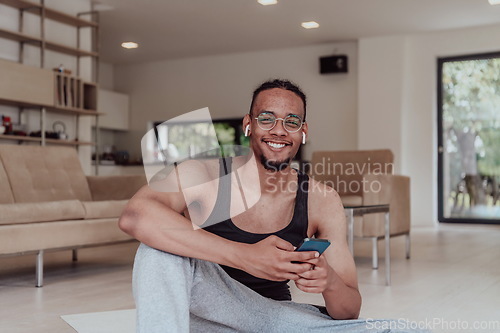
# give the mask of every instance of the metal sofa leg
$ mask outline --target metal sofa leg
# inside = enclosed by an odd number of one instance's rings
[[[378,238],[376,237],[372,237],[372,268],[374,269],[378,269]]]
[[[409,233],[405,235],[406,237],[406,259],[410,259],[410,245],[411,247],[410,240],[410,235]]]
[[[43,285],[43,260],[44,250],[40,250],[37,254],[36,265],[36,287],[42,287]]]
[[[73,249],[72,252],[72,261],[74,262],[78,261],[78,254],[77,250],[78,251],[77,249]]]

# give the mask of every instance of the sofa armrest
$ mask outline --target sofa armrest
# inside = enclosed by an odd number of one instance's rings
[[[143,186],[147,184],[146,177],[143,175],[121,175],[119,176],[87,176],[87,178],[93,201],[114,200],[125,200],[129,199]]]
[[[409,232],[410,228],[410,177],[399,175],[381,175],[367,174],[362,176],[364,182],[363,201],[363,205],[390,204],[391,234],[397,234]],[[367,215],[368,220],[373,218]],[[363,228],[369,228],[367,225]]]

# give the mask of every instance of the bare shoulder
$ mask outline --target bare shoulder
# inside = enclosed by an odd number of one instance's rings
[[[320,182],[310,177],[309,184],[309,192],[308,192],[312,206],[321,206],[325,205],[329,207],[337,206],[342,204],[340,197],[336,190],[330,186]]]
[[[180,163],[167,165],[157,172],[149,181],[149,186],[154,190],[161,192],[168,192],[190,187],[199,184],[201,184],[215,177],[218,168],[216,160],[188,160]]]
[[[184,206],[184,204],[180,205],[181,202],[190,203],[198,199],[198,194],[202,193],[199,188],[208,185],[210,181],[216,178],[218,174],[218,160],[208,160],[188,160],[175,165],[168,165],[158,171],[140,191],[136,194],[135,199],[152,200],[164,203],[170,206]]]
[[[345,220],[344,212],[342,202],[338,193],[330,186],[310,178],[309,189],[308,195],[309,219],[314,225],[316,230],[323,229],[322,227],[326,226],[333,227],[331,226],[343,227]]]
[[[187,181],[187,184],[191,184],[196,185],[200,184],[205,181],[212,180],[219,176],[219,159],[204,159],[202,160],[188,160],[181,163],[178,167],[179,174],[183,177],[182,180]]]

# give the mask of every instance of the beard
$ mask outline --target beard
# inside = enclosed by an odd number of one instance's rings
[[[288,158],[282,161],[275,161],[269,160],[263,155],[261,155],[260,159],[262,164],[266,170],[271,171],[278,172],[276,171],[281,171],[290,165],[290,158]]]

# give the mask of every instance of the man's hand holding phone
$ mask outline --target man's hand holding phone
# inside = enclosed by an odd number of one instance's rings
[[[306,238],[302,243],[295,251],[316,251],[320,256],[304,261],[303,263],[307,263],[312,265],[311,269],[305,272],[299,274],[299,279],[295,280],[296,287],[304,292],[313,293],[321,293],[326,290],[330,282],[330,280],[334,275],[333,270],[329,265],[325,257],[321,255],[331,243],[327,240],[310,238]]]
[[[241,269],[254,276],[274,281],[295,280],[300,279],[302,274],[310,270],[314,266],[308,261],[316,259],[317,252],[311,251],[302,252],[298,251],[294,251],[294,247],[290,242],[273,235],[253,244],[237,243],[237,248],[238,266],[236,268]]]
[[[331,244],[329,240],[325,239],[309,238],[305,238],[300,244],[295,251],[301,252],[308,251],[315,251],[319,253],[320,256],[330,245]]]

